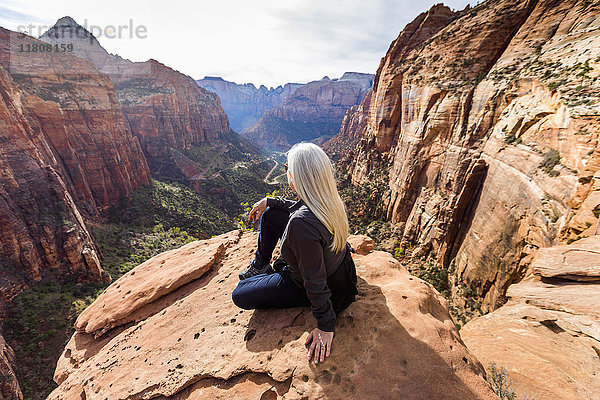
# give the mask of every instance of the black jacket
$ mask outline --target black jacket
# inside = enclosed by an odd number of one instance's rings
[[[328,249],[334,237],[302,200],[296,202],[278,197],[267,197],[267,207],[283,209],[290,212],[290,218],[282,237],[280,250],[282,256],[288,264],[293,279],[300,287],[304,287],[311,304],[311,308],[319,329],[326,331],[334,331],[336,313],[347,306],[354,298],[356,291],[356,276],[348,244],[342,251],[336,252]],[[351,270],[336,272],[343,263],[349,267],[352,262]],[[346,294],[353,294],[350,302],[346,297],[340,299],[341,293]],[[354,273],[354,281],[346,277]],[[336,292],[332,297],[332,288]],[[332,281],[334,286],[330,288]]]

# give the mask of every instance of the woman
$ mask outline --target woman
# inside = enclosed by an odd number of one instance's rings
[[[310,345],[307,358],[317,364],[330,355],[336,316],[354,300],[357,293],[355,268],[351,255],[352,250],[347,241],[349,227],[344,205],[338,193],[330,160],[321,148],[311,143],[300,143],[289,149],[286,167],[288,183],[298,196],[297,202],[280,198],[267,197],[256,203],[250,213],[250,220],[260,219],[260,231],[255,258],[248,269],[240,274],[241,280],[232,295],[235,305],[245,309],[280,308],[310,306],[318,325],[309,335],[305,344]],[[274,263],[274,270],[269,263],[279,237],[281,257]]]

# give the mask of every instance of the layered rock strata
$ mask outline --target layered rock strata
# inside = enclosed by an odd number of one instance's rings
[[[338,132],[346,111],[352,106],[360,104],[368,92],[373,82],[373,75],[360,73],[347,72],[341,78],[332,80],[326,77],[320,80],[308,83],[297,89],[278,107],[266,112],[256,125],[244,132],[245,136],[262,146],[272,150],[287,150],[295,143],[303,141],[315,141],[320,144],[325,142]]]
[[[473,8],[454,13],[445,6],[437,5],[419,16],[402,31],[382,60],[375,79],[368,115],[358,148],[347,157],[343,166],[350,169],[353,184],[376,180],[389,181],[389,189],[376,216],[383,216],[401,225],[403,242],[415,247],[414,255],[435,257],[475,291],[485,311],[497,307],[510,283],[521,278],[534,250],[562,241],[590,235],[595,231],[600,202],[598,191],[598,91],[600,68],[592,50],[600,45],[600,10],[597,4],[573,0],[560,2],[550,1],[489,0]]]
[[[75,54],[93,63],[99,70],[108,75],[114,85],[117,97],[132,134],[139,139],[153,173],[159,172],[161,168],[174,168],[172,149],[182,150],[189,149],[192,144],[209,144],[215,141],[226,140],[231,131],[228,120],[217,95],[198,86],[193,79],[155,60],[140,62],[133,62],[107,52],[92,34],[69,17],[65,17],[58,20],[56,24],[39,39],[48,43],[57,44],[73,44]]]
[[[494,312],[470,321],[459,331],[468,348],[487,366],[492,363],[506,368],[518,397],[527,394],[536,398],[571,399],[597,399],[600,388],[600,236],[595,236],[576,241],[570,245],[562,245],[541,249],[536,255],[524,280],[508,287],[508,302]]]
[[[290,83],[274,88],[268,88],[262,84],[258,89],[252,83],[240,84],[233,82],[227,81],[219,77],[206,77],[196,81],[198,85],[218,95],[221,101],[223,108],[227,115],[232,128],[238,132],[243,132],[255,125],[265,112],[274,108],[280,105],[286,97],[293,93],[296,89],[303,85],[296,83]]]

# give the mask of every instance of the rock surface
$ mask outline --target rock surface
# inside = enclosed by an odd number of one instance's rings
[[[238,309],[231,301],[231,293],[238,281],[237,273],[253,258],[258,233],[234,231],[203,241],[195,242],[153,258],[114,283],[80,318],[77,324],[87,321],[85,328],[94,333],[77,332],[68,344],[56,368],[55,379],[60,385],[48,399],[89,399],[170,398],[185,399],[252,398],[437,398],[442,392],[445,399],[496,399],[481,373],[481,365],[465,348],[448,313],[444,298],[428,284],[412,276],[388,253],[372,251],[372,241],[365,237],[351,237],[350,242],[360,251],[353,255],[359,276],[359,299],[338,317],[331,358],[317,366],[307,362],[304,341],[315,324],[309,308],[248,311]],[[195,262],[203,276],[194,280],[180,279],[188,274]],[[121,303],[131,304],[130,317],[123,320]],[[157,299],[154,291],[146,291],[147,286],[165,288]],[[179,262],[186,266],[181,272],[173,268]],[[123,299],[115,295],[126,290]],[[115,321],[124,321],[123,325],[115,326]]]
[[[218,95],[221,101],[223,108],[227,115],[232,128],[238,132],[243,132],[255,125],[265,112],[279,106],[287,96],[291,94],[303,84],[296,83],[288,83],[282,86],[267,89],[263,84],[257,89],[252,83],[240,84],[233,82],[227,81],[219,77],[207,77],[196,81],[198,85]]]
[[[0,398],[10,400],[22,399],[22,394],[14,372],[15,358],[13,350],[7,345],[1,334],[0,336]]]
[[[561,245],[540,250],[531,265],[526,278],[508,288],[508,303],[491,313],[470,321],[459,331],[467,347],[487,366],[491,363],[506,367],[519,398],[526,393],[537,399],[549,398],[558,399],[597,399],[600,391],[600,283],[597,278],[600,264],[600,235],[577,241],[570,245]]]
[[[360,105],[356,105],[349,108],[344,116],[340,129],[336,135],[322,145],[322,147],[332,160],[337,161],[349,154],[351,150],[355,149],[360,140],[360,136],[364,128],[369,111],[369,107],[371,100],[372,91],[369,91],[363,100]]]
[[[341,164],[350,171],[353,184],[380,181],[390,187],[374,216],[382,216],[400,225],[402,242],[415,248],[413,255],[422,256],[433,254],[445,267],[455,271],[457,281],[463,282],[476,292],[484,310],[491,310],[499,306],[510,283],[522,277],[531,255],[536,249],[594,233],[597,223],[592,219],[600,210],[599,178],[600,154],[598,143],[600,112],[598,100],[599,62],[591,50],[600,46],[600,6],[596,3],[571,0],[560,2],[551,1],[489,0],[473,8],[454,13],[442,4],[419,16],[402,31],[382,60],[376,76],[367,117],[358,147]]]
[[[58,44],[73,43],[75,54],[90,61],[101,71],[107,74],[114,85],[116,94],[132,134],[139,139],[153,174],[162,169],[177,169],[176,163],[173,159],[173,149],[180,150],[189,149],[192,144],[205,144],[221,140],[227,141],[227,137],[231,132],[228,120],[217,95],[198,86],[192,78],[170,68],[155,60],[150,60],[143,62],[132,62],[117,55],[109,54],[99,43],[94,36],[69,17],[63,17],[39,39],[49,43]]]
[[[348,108],[361,103],[371,87],[373,82],[373,75],[360,73],[346,72],[341,78],[332,80],[326,77],[318,81],[313,81],[302,86],[289,95],[280,106],[266,112],[256,125],[244,132],[245,136],[262,146],[275,150],[287,150],[295,143],[303,141],[314,141],[320,144],[329,139],[339,131],[341,123]]]

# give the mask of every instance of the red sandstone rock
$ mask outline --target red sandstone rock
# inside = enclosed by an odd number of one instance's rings
[[[0,375],[1,379],[0,384],[0,395],[2,399],[11,400],[21,400],[23,396],[14,372],[15,361],[14,352],[6,343],[0,334]]]
[[[88,216],[106,215],[109,206],[131,195],[139,185],[150,183],[150,173],[138,141],[128,130],[111,82],[86,61],[67,53],[20,53],[19,45],[39,45],[44,43],[2,28],[0,32],[0,60],[25,95],[22,103],[28,124],[48,143],[37,143],[41,150],[50,154],[51,165],[61,173],[79,207]]]
[[[600,260],[600,237],[596,236],[577,241],[570,245],[560,245],[539,250],[530,268],[530,275],[520,282],[507,288],[508,303],[491,313],[468,322],[460,331],[466,344],[486,366],[492,363],[506,367],[519,399],[526,393],[535,398],[572,399],[597,399],[600,388],[600,283],[598,279]]]
[[[323,144],[322,148],[327,152],[331,159],[336,161],[348,155],[351,151],[355,149],[360,139],[368,115],[371,98],[371,91],[369,91],[363,100],[360,105],[353,106],[347,110],[338,133],[332,138]]]
[[[595,227],[590,214],[600,204],[599,185],[596,176],[600,166],[598,155],[598,62],[589,52],[600,45],[597,28],[600,12],[598,5],[577,2],[497,0],[487,1],[472,9],[453,14],[446,6],[437,5],[408,25],[390,47],[377,72],[367,118],[358,147],[341,165],[350,169],[353,183],[358,184],[375,179],[383,173],[389,175],[389,191],[382,199],[379,214],[401,225],[402,240],[415,246],[415,254],[425,255],[433,252],[446,268],[455,263],[458,280],[468,284],[482,298],[484,310],[497,307],[509,284],[523,275],[527,259],[534,250],[579,235],[592,233]],[[552,150],[558,151],[561,164],[554,166],[552,177],[539,166]],[[579,76],[586,61],[592,69],[587,79]]]
[[[315,322],[308,308],[248,311],[238,309],[231,301],[231,293],[238,281],[237,274],[253,257],[258,234],[232,232],[209,240],[191,243],[182,248],[159,255],[133,270],[144,274],[137,288],[131,277],[122,279],[133,292],[122,301],[129,303],[139,298],[136,321],[113,328],[95,340],[91,334],[78,332],[73,336],[58,363],[54,379],[60,384],[48,399],[78,399],[174,398],[178,399],[257,398],[313,399],[328,398],[408,398],[497,399],[481,375],[481,365],[466,350],[449,315],[444,298],[430,285],[412,276],[388,253],[373,251],[365,255],[354,254],[359,280],[358,300],[338,317],[331,357],[317,367],[306,360],[307,351],[303,344]],[[198,251],[195,260],[201,271],[204,264],[213,266],[199,278],[181,286],[172,286],[157,300],[140,289],[147,287],[163,287],[165,281],[179,280],[179,272],[163,273],[163,260],[174,265],[179,261],[191,266],[193,251]],[[203,249],[216,248],[219,240],[226,249],[216,257],[213,251],[202,253]],[[350,237],[356,248],[363,248],[367,237]],[[99,299],[94,312],[97,317],[104,300]],[[121,279],[112,284],[115,288],[121,284]]]
[[[49,43],[72,43],[77,55],[92,62],[99,70],[107,74],[115,86],[116,94],[132,134],[138,138],[151,167],[155,173],[164,162],[172,158],[171,149],[187,149],[192,144],[204,144],[221,139],[227,140],[227,136],[231,131],[227,117],[224,112],[217,95],[198,86],[192,78],[170,68],[155,60],[143,62],[133,62],[108,53],[91,34],[69,17],[63,17],[40,38]],[[80,35],[72,37],[70,32],[80,29]]]

